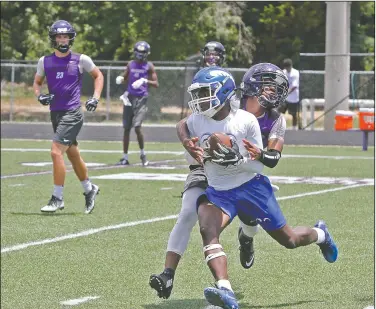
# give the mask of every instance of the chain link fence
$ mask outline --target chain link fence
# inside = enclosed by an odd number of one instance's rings
[[[189,95],[186,90],[190,84],[194,75],[199,69],[196,62],[162,62],[154,61],[159,82],[159,88],[149,87],[148,112],[146,122],[175,122],[189,113],[188,105]],[[34,95],[32,87],[36,68],[36,62],[7,62],[2,59],[1,68],[1,119],[7,121],[49,121],[49,113],[48,108],[38,103]],[[126,62],[104,61],[95,61],[104,76],[104,87],[99,107],[95,113],[85,113],[85,120],[97,122],[108,121],[122,121],[122,102],[119,98],[126,89],[126,85],[116,85],[115,80],[118,75],[123,74]],[[324,98],[324,83],[325,71],[300,70],[300,98]],[[375,95],[374,82],[374,72],[351,71],[350,81],[351,99],[374,99]],[[94,87],[90,74],[83,74],[82,95],[81,101],[85,102],[93,93]],[[248,68],[225,68],[232,73],[238,85],[247,69]],[[42,90],[48,92],[45,83]]]
[[[375,94],[374,71],[350,71],[350,83],[349,87],[350,91],[350,99],[375,99]],[[307,70],[301,70],[300,73],[300,98],[303,99],[320,98],[324,98],[325,75],[325,71]]]

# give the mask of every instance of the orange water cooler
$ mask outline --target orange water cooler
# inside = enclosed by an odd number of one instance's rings
[[[374,108],[360,108],[359,111],[359,129],[361,130],[374,131],[375,129],[375,115]]]
[[[350,130],[353,128],[353,121],[354,113],[350,111],[341,110],[337,110],[336,112],[335,119],[335,130],[339,131]]]

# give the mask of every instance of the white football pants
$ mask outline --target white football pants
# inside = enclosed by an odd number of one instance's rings
[[[170,234],[167,247],[167,251],[170,251],[178,254],[182,256],[186,249],[189,241],[191,232],[193,228],[198,220],[197,209],[196,203],[198,198],[205,190],[199,187],[193,187],[185,191],[182,198],[182,207],[180,212],[176,223]]]

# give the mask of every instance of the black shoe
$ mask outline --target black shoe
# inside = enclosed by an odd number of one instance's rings
[[[85,214],[89,214],[93,211],[95,204],[95,199],[100,190],[98,186],[94,184],[92,184],[92,190],[89,192],[88,193],[84,193],[85,199]]]
[[[158,297],[162,298],[167,299],[170,297],[172,291],[173,285],[174,276],[165,272],[162,272],[162,273],[158,275],[154,274],[150,276],[149,284],[153,289],[157,291]]]
[[[254,255],[253,238],[247,236],[242,232],[242,228],[239,228],[238,237],[239,242],[240,244],[239,248],[240,252],[240,262],[243,267],[243,268],[247,269],[251,268],[254,262]]]
[[[129,161],[123,158],[122,157],[119,161],[119,162],[116,163],[116,165],[120,165],[125,166],[130,165]]]
[[[143,166],[148,166],[149,165],[149,161],[146,159],[146,155],[141,155],[140,158]]]

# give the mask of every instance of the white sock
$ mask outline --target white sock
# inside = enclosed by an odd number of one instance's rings
[[[85,179],[87,180],[81,181],[81,183],[85,193],[89,193],[92,189],[92,184],[90,180],[89,179]]]
[[[53,197],[54,196],[61,200],[63,199],[63,191],[64,187],[59,185],[54,185],[53,193]]]
[[[316,243],[316,244],[320,244],[324,242],[325,240],[325,233],[322,229],[318,228],[313,228],[317,233],[318,237]]]
[[[249,237],[252,238],[256,235],[259,229],[259,227],[258,225],[254,226],[250,226],[245,224],[242,222],[240,222],[240,225],[244,234]]]
[[[140,149],[140,153],[141,155],[145,155],[145,153],[144,149]]]
[[[123,154],[123,159],[128,160],[128,154],[126,153]]]
[[[216,283],[217,287],[220,288],[222,287],[227,288],[227,289],[232,291],[233,292],[230,282],[228,280],[220,279],[222,280],[218,280]]]

